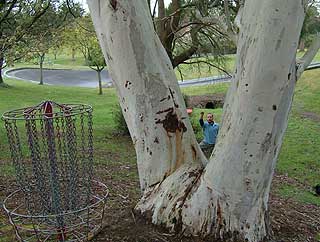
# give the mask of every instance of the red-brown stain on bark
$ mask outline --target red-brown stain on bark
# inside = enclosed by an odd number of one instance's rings
[[[171,106],[170,108],[166,108],[168,109],[158,111],[156,114],[159,114],[169,112],[173,112],[174,110]]]
[[[222,218],[222,210],[218,199],[217,204],[217,224],[220,226],[222,226],[223,223]]]
[[[195,148],[192,144],[191,146],[192,152],[193,160],[196,160],[196,155],[197,153]]]
[[[182,132],[186,132],[187,130],[187,129],[185,125],[182,121],[178,119],[178,117],[176,113],[174,113],[173,108],[170,108],[165,110],[157,112],[157,114],[163,113],[164,112],[168,112],[166,115],[164,120],[157,120],[156,123],[157,124],[161,123],[166,131],[170,133],[174,133],[177,131]]]
[[[169,134],[175,134],[175,160],[172,166],[171,165],[172,169],[170,169],[170,173],[174,172],[174,171],[182,165],[184,161],[184,157],[185,153],[183,147],[182,141],[183,137],[183,133],[187,131],[187,129],[184,123],[178,116],[175,112],[173,107],[171,107],[164,110],[160,110],[155,114],[159,114],[166,113],[166,114],[163,120],[157,119],[155,123],[158,124],[162,124],[163,127],[166,131],[170,143],[169,148],[170,160],[172,160],[172,154],[173,156],[172,149],[174,144],[172,144],[170,140],[172,136],[172,135]]]

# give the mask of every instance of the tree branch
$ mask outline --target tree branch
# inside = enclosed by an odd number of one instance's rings
[[[74,18],[80,17],[81,16],[76,16],[76,15],[72,10],[72,9],[71,5],[70,0],[66,0],[66,4],[69,12]]]
[[[195,54],[199,47],[198,31],[201,29],[201,26],[196,26],[198,27],[192,28],[190,35],[191,35],[192,43],[192,44],[189,49],[188,49],[179,55],[174,58],[172,62],[173,68],[174,68],[191,57],[194,53]]]
[[[173,11],[177,14],[175,14],[172,16],[172,20],[170,22],[172,31],[175,31],[178,27],[180,20],[181,15],[181,11],[179,11],[180,7],[180,1],[178,0],[172,0]]]
[[[236,26],[240,29],[241,27],[241,23],[242,15],[244,7],[244,3],[245,2],[241,1],[240,0],[239,7],[236,17],[234,21]]]
[[[194,61],[182,62],[182,64],[196,64],[203,63],[215,68],[224,73],[229,77],[232,77],[232,75],[230,75],[230,73],[222,68],[207,61],[203,60],[196,60],[198,61]]]
[[[152,20],[154,20],[156,11],[156,7],[158,3],[158,0],[156,0],[153,8],[152,15]]]
[[[157,24],[157,26],[158,34],[160,38],[162,43],[164,43],[166,33],[165,28],[165,21],[166,23],[165,14],[165,9],[164,0],[159,0],[158,3],[158,16],[159,20]]]
[[[224,0],[225,19],[226,23],[226,33],[229,37],[235,44],[237,41],[237,35],[234,29],[233,28],[231,21],[231,19],[229,7],[229,0]]]
[[[51,2],[49,1],[46,7],[42,9],[42,11],[34,16],[33,17],[32,21],[28,24],[25,26],[24,31],[22,31],[20,35],[17,36],[16,41],[16,42],[21,40],[22,38],[32,26],[41,16],[45,14],[46,10],[47,11],[51,4]]]
[[[297,78],[298,80],[304,71],[310,64],[320,48],[320,32],[318,32],[311,45],[306,52],[303,57],[297,60]]]
[[[12,1],[10,6],[3,17],[1,18],[0,23],[1,24],[9,15],[17,2],[17,0],[13,0],[15,1]]]

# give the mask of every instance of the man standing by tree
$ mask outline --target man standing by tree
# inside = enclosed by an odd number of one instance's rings
[[[219,124],[214,122],[213,115],[214,114],[208,113],[207,116],[207,120],[205,123],[203,120],[204,112],[201,112],[199,122],[203,130],[204,135],[204,139],[199,144],[201,149],[207,154],[211,154],[216,142],[217,135],[219,130]]]

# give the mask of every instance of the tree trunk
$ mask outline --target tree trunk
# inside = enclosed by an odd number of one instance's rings
[[[39,62],[40,68],[40,80],[39,85],[43,85],[43,65],[45,54],[41,54],[39,60],[40,58],[40,64]]]
[[[162,44],[164,47],[172,63],[174,69],[177,65],[175,64],[178,62],[174,61],[173,50],[173,46],[175,37],[175,33],[178,28],[181,16],[181,8],[180,10],[181,5],[181,1],[177,0],[172,0],[171,3],[171,10],[173,13],[170,17],[166,16],[166,10],[164,0],[159,0],[158,3],[158,10],[157,29],[158,35]],[[191,50],[194,47],[190,47]],[[196,49],[198,48],[197,46]]]
[[[158,35],[162,43],[165,43],[166,33],[166,29],[165,27],[167,19],[166,21],[165,16],[165,7],[164,0],[159,0],[158,3],[158,12],[157,27]]]
[[[72,48],[72,61],[76,61],[75,60],[76,49],[74,48]]]
[[[120,101],[136,150],[141,187],[145,190],[136,210],[150,217],[153,223],[165,225],[169,228],[203,236],[209,235],[215,238],[237,241],[261,241],[268,236],[268,208],[267,204],[272,176],[286,127],[296,81],[296,71],[295,54],[304,17],[303,1],[295,0],[271,1],[245,0],[238,45],[236,71],[224,107],[223,121],[216,147],[204,171],[202,165],[206,161],[195,140],[182,98],[170,61],[153,30],[148,7],[146,1],[116,1],[116,7],[112,2],[89,0],[89,6],[97,34],[117,89]]]
[[[152,186],[160,182],[186,163],[202,166],[206,159],[201,152],[194,135],[172,65],[154,30],[146,0],[137,1],[117,1],[115,5],[108,1],[89,1],[93,19],[107,63],[110,68],[110,73],[118,93],[120,104],[130,132],[136,150],[140,184],[142,189]]]
[[[2,77],[3,72],[2,74],[3,69],[4,57],[0,57],[0,86],[4,86],[3,75]]]
[[[103,93],[102,88],[101,75],[101,71],[103,70],[99,70],[97,71],[99,86],[99,95],[102,95]]]
[[[299,48],[298,47],[299,51],[300,52],[304,52],[305,48],[305,40],[304,39],[300,39]]]

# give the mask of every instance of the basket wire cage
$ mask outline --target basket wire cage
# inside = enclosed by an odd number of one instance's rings
[[[52,101],[45,101],[35,106],[4,112],[2,117],[7,134],[11,155],[15,169],[18,189],[5,198],[3,207],[15,232],[16,238],[21,241],[86,241],[93,237],[102,227],[108,189],[104,184],[93,179],[93,140],[92,117],[92,107],[84,104],[59,104]]]

